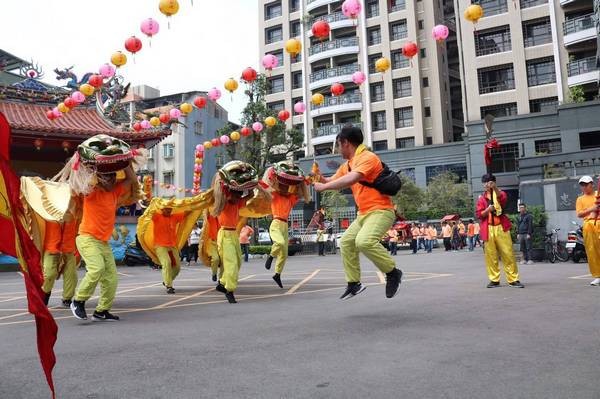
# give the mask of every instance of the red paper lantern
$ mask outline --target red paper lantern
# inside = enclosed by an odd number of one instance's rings
[[[88,80],[88,84],[89,84],[94,87],[97,88],[101,87],[103,84],[103,78],[101,75],[95,74],[93,75],[91,75]]]
[[[43,140],[38,138],[34,140],[34,146],[38,152],[42,148],[44,144]]]
[[[218,147],[221,143],[219,139],[217,138],[215,138],[211,140],[211,143],[213,147]]]
[[[52,120],[56,119],[56,117],[53,112],[52,110],[48,110],[46,113],[46,115],[47,119]]]
[[[241,135],[244,136],[248,136],[252,134],[252,130],[248,127],[242,127],[240,130]]]
[[[67,97],[63,102],[65,106],[66,106],[71,109],[77,106],[77,102],[74,101],[71,97]]]
[[[205,107],[207,102],[206,98],[202,97],[196,97],[193,102],[194,102],[194,104],[197,108],[201,109]]]
[[[135,122],[132,127],[133,127],[133,129],[137,132],[141,131],[142,129],[142,127],[140,123],[139,122]]]
[[[333,96],[339,96],[343,94],[345,90],[344,86],[342,84],[338,83],[334,83],[331,87],[330,90]]]
[[[125,49],[133,54],[134,54],[141,50],[142,48],[142,44],[141,40],[134,36],[133,36],[125,40]]]
[[[412,42],[408,42],[403,46],[402,51],[403,55],[409,58],[410,58],[414,57],[417,53],[418,51],[418,47],[416,43]]]
[[[257,71],[250,67],[247,68],[242,71],[242,78],[245,82],[250,83],[251,83],[256,80],[257,76]]]
[[[64,151],[67,152],[69,151],[71,147],[71,143],[65,140],[65,141],[62,142],[61,145]]]
[[[312,29],[311,29],[314,36],[320,39],[324,39],[328,37],[330,32],[330,27],[328,23],[325,21],[321,20],[314,23],[313,22]]]
[[[163,113],[164,114],[160,114],[159,117],[160,122],[164,124],[167,124],[171,119],[169,114]]]
[[[278,119],[283,122],[284,122],[290,117],[290,113],[286,110],[280,110],[278,114]]]

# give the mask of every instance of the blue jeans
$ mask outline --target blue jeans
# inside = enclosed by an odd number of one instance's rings
[[[425,240],[425,244],[426,250],[428,253],[431,253],[433,248],[433,240]]]
[[[468,243],[468,247],[469,251],[473,251],[474,249],[474,244],[475,238],[473,237],[467,237]]]
[[[241,248],[244,256],[244,261],[247,262],[248,262],[249,258],[249,244],[241,244]]]

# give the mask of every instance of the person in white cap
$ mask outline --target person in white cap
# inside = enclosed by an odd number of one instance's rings
[[[592,177],[588,176],[584,176],[580,178],[579,183],[583,194],[577,198],[576,205],[577,216],[583,219],[583,229],[584,243],[589,266],[590,273],[594,279],[590,284],[593,286],[600,286],[600,223],[596,223],[596,219],[600,208],[600,200],[598,197],[598,193],[594,191],[594,182]]]

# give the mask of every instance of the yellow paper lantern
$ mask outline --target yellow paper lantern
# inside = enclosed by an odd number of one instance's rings
[[[188,103],[182,103],[179,108],[182,113],[187,114],[191,113],[193,109],[192,105]]]
[[[389,59],[382,57],[377,60],[375,64],[375,68],[377,72],[382,72],[382,73],[386,71],[390,68],[391,64]]]
[[[324,97],[321,93],[316,93],[312,95],[311,102],[315,105],[321,105],[324,101],[325,98]]]
[[[285,49],[290,55],[294,57],[298,55],[301,51],[302,49],[302,45],[299,39],[291,38],[285,44]]]
[[[238,83],[235,79],[231,78],[230,78],[228,79],[227,79],[224,85],[225,89],[232,93],[238,88]]]
[[[79,88],[79,91],[86,96],[90,96],[91,95],[95,92],[95,88],[89,84],[85,83],[86,84],[82,84]]]
[[[116,51],[111,57],[111,63],[117,67],[118,68],[126,64],[127,62],[127,56],[123,53],[120,51]]]
[[[177,0],[160,0],[159,4],[159,8],[160,12],[169,17],[177,13],[179,9],[179,4]]]
[[[270,116],[266,118],[265,118],[264,122],[267,127],[273,127],[277,122],[277,121],[274,117]]]
[[[201,164],[202,162],[203,161],[199,158],[196,158],[195,160],[195,164]]]
[[[212,147],[212,143],[209,141],[205,141],[203,144],[203,145],[206,151],[206,149],[211,149]]]
[[[57,109],[62,113],[66,113],[70,111],[70,108],[66,106],[63,102],[62,102],[57,105]]]
[[[465,10],[464,15],[465,19],[471,22],[476,23],[477,23],[479,19],[483,17],[484,13],[483,9],[480,5],[476,4],[472,4]]]
[[[230,133],[230,139],[235,142],[239,141],[241,137],[240,133],[236,131]]]
[[[149,121],[150,124],[155,127],[160,125],[161,123],[160,119],[157,117],[151,117]]]

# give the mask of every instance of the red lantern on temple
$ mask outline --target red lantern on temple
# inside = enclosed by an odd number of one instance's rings
[[[330,90],[333,96],[339,96],[343,94],[345,90],[344,86],[342,84],[338,83],[334,83],[331,87]]]
[[[284,122],[290,117],[290,113],[286,110],[280,110],[278,114],[278,119],[283,122]]]
[[[56,119],[56,116],[55,116],[53,111],[52,110],[48,110],[46,113],[46,115],[47,119],[52,120]]]
[[[206,98],[202,97],[196,97],[193,102],[196,107],[200,109],[204,108],[205,107],[207,102]]]
[[[252,134],[252,130],[248,127],[242,127],[240,130],[241,135],[246,137]]]
[[[71,109],[78,105],[77,104],[71,97],[67,97],[63,102],[65,106],[66,106]]]
[[[211,143],[213,147],[218,147],[221,143],[219,139],[217,138],[215,138],[211,140]]]
[[[160,122],[164,124],[167,124],[171,119],[169,114],[163,113],[164,114],[160,114],[159,117]]]
[[[61,145],[64,151],[68,153],[71,147],[71,143],[65,140],[65,141],[62,142]]]
[[[44,143],[44,141],[43,140],[38,138],[34,140],[34,147],[39,151],[43,147]]]
[[[98,88],[102,86],[103,84],[103,78],[101,75],[95,74],[93,75],[91,75],[88,80],[88,84],[89,84],[95,88]]]
[[[135,122],[132,127],[133,127],[133,129],[137,132],[141,131],[142,129],[142,127],[140,123],[139,122]]]
[[[315,37],[321,39],[321,40],[326,39],[329,35],[330,31],[330,27],[328,23],[325,21],[321,20],[314,23],[313,23],[311,31]]]
[[[257,71],[250,67],[247,68],[242,71],[242,80],[243,80],[247,83],[251,83],[255,81],[257,77]]]
[[[403,55],[409,58],[410,58],[414,57],[417,53],[418,51],[418,47],[416,43],[412,42],[408,42],[403,46],[402,51]]]
[[[134,54],[141,50],[142,48],[142,44],[141,40],[134,36],[132,36],[125,40],[125,49],[133,54]]]

